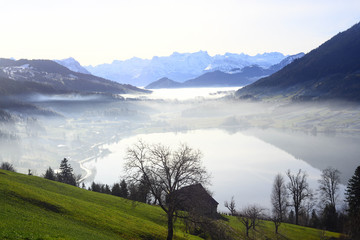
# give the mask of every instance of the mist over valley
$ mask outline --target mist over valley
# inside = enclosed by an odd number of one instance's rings
[[[360,137],[360,113],[358,104],[343,102],[296,103],[276,102],[259,102],[239,100],[235,97],[236,88],[208,88],[153,90],[152,94],[111,98],[94,95],[70,95],[52,96],[36,95],[28,98],[28,103],[43,111],[54,113],[50,116],[30,111],[21,114],[13,113],[11,118],[1,123],[1,160],[11,162],[19,172],[25,173],[30,169],[36,174],[41,175],[49,166],[57,170],[60,158],[68,158],[76,173],[81,174],[85,184],[94,181],[110,185],[124,176],[123,163],[125,150],[140,139],[155,143],[161,143],[172,146],[182,143],[187,143],[203,152],[205,166],[212,174],[212,184],[209,188],[220,202],[227,200],[233,195],[237,196],[239,205],[254,202],[267,206],[269,202],[269,191],[273,177],[280,172],[284,173],[288,169],[295,171],[300,168],[308,172],[312,188],[316,188],[321,169],[331,166],[340,170],[342,183],[346,184],[358,162]],[[246,184],[245,179],[253,179],[252,184]],[[252,189],[259,189],[258,194],[251,194]],[[241,198],[243,194],[247,195],[246,201]],[[219,209],[226,210],[221,205]]]
[[[153,221],[167,217],[168,239],[172,239],[174,224],[186,224],[175,231],[194,232],[202,224],[197,236],[209,236],[213,239],[238,239],[222,237],[233,232],[231,220],[245,225],[240,239],[247,238],[250,229],[245,207],[239,210],[234,207],[246,206],[260,212],[252,226],[255,233],[256,220],[275,222],[277,240],[279,223],[286,221],[291,224],[301,225],[341,232],[353,223],[349,202],[351,185],[359,171],[360,141],[360,62],[360,22],[347,30],[339,33],[309,53],[289,55],[273,52],[254,55],[228,53],[211,56],[205,51],[190,53],[174,53],[170,56],[147,59],[136,58],[93,66],[82,66],[73,58],[57,60],[0,59],[0,150],[1,176],[8,185],[2,189],[4,196],[20,200],[56,214],[66,214],[65,207],[50,202],[25,190],[26,197],[18,197],[23,177],[3,170],[38,176],[94,191],[122,197],[123,205],[132,214],[140,214]],[[285,212],[278,213],[274,201],[277,182],[285,193]],[[334,174],[335,185],[330,201],[324,192],[328,188],[325,175],[330,172]],[[297,204],[293,188],[302,179],[304,184],[303,201]],[[144,206],[163,211],[160,217],[138,210]],[[157,239],[157,232],[138,236],[134,239]],[[40,190],[42,195],[51,188],[57,188],[57,183]],[[177,217],[192,221],[175,223]],[[194,198],[189,192],[199,194]],[[289,180],[286,185],[282,176]],[[10,178],[18,179],[13,183]]]

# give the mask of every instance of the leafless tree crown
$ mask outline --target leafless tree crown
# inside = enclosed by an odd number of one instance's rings
[[[306,199],[312,196],[312,194],[307,181],[307,174],[300,169],[296,175],[295,174],[291,174],[290,170],[287,171],[287,175],[290,181],[287,185],[291,198],[292,199],[291,204],[294,208],[295,212],[295,223],[298,224],[299,211],[305,199]]]
[[[236,208],[235,203],[234,196],[232,196],[230,202],[226,201],[225,200],[224,206],[229,210],[231,215],[233,216],[236,215]]]
[[[149,145],[140,140],[129,149],[128,148],[125,160],[125,170],[128,176],[134,181],[145,180],[149,187],[152,195],[156,201],[167,214],[168,218],[168,239],[172,239],[173,231],[173,218],[175,217],[180,199],[176,191],[185,186],[200,183],[207,184],[209,180],[209,175],[202,165],[201,159],[202,155],[199,150],[195,150],[184,144],[180,145],[177,150],[173,151],[169,147],[159,144]]]
[[[340,173],[338,170],[331,167],[328,167],[322,171],[321,178],[318,182],[319,182],[319,190],[322,200],[326,203],[334,207],[335,207],[338,196],[338,193],[340,181]]]
[[[286,186],[284,178],[281,174],[277,174],[275,177],[272,190],[271,197],[272,209],[273,217],[278,219],[280,222],[284,219],[288,205],[288,195]]]

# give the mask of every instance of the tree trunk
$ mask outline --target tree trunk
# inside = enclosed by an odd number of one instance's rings
[[[299,225],[298,222],[299,211],[298,207],[295,207],[295,224],[298,225]]]
[[[171,211],[169,211],[167,215],[168,219],[168,231],[167,240],[172,240],[173,236],[173,212]]]

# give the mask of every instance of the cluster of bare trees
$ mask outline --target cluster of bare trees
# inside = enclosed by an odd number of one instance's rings
[[[316,207],[322,218],[315,227],[321,227],[330,230],[336,230],[335,224],[338,216],[336,213],[336,205],[339,192],[340,176],[340,171],[330,167],[323,170],[317,191],[319,198],[319,204],[316,204],[315,193],[309,186],[307,179],[307,172],[300,170],[293,174],[289,169],[286,174],[288,180],[287,182],[282,174],[277,174],[274,179],[271,195],[271,209],[270,214],[265,214],[265,208],[255,205],[249,205],[238,211],[236,209],[234,197],[231,198],[230,202],[226,201],[224,205],[229,210],[231,215],[237,216],[239,220],[245,227],[247,236],[251,228],[255,229],[258,224],[260,219],[266,219],[274,222],[275,232],[278,233],[278,229],[282,222],[288,222],[296,224],[309,225],[312,218],[318,218],[316,211]]]
[[[236,205],[234,197],[232,195],[230,202],[226,201],[225,200],[224,206],[230,211],[230,215],[235,216],[237,217],[240,222],[244,225],[246,232],[246,236],[249,236],[249,232],[251,228],[252,229],[255,230],[258,225],[260,224],[260,220],[265,218],[266,217],[264,213],[265,208],[255,204],[249,205],[245,207],[244,207],[240,210],[236,210]]]
[[[11,163],[7,162],[2,162],[0,166],[0,170],[1,169],[9,171],[16,172],[15,168],[14,167]]]
[[[167,216],[168,233],[167,238],[169,240],[173,239],[173,234],[174,222],[176,218],[182,218],[187,217],[180,212],[178,207],[181,200],[176,192],[183,187],[190,185],[199,183],[206,184],[209,179],[209,175],[202,165],[201,159],[202,155],[199,150],[195,150],[186,145],[180,145],[175,151],[169,147],[159,144],[154,144],[150,145],[142,141],[139,141],[127,150],[125,169],[130,182],[136,183],[143,180],[149,188],[151,195],[154,200],[163,210]]]

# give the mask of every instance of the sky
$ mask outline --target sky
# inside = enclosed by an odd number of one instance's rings
[[[167,56],[175,52],[188,52],[207,51],[211,56],[228,52],[252,54],[277,51],[286,54],[307,53],[338,33],[345,30],[360,21],[360,0],[189,0],[0,0],[0,58],[61,59],[73,57],[83,65],[95,65],[137,57],[150,59],[154,56]]]

